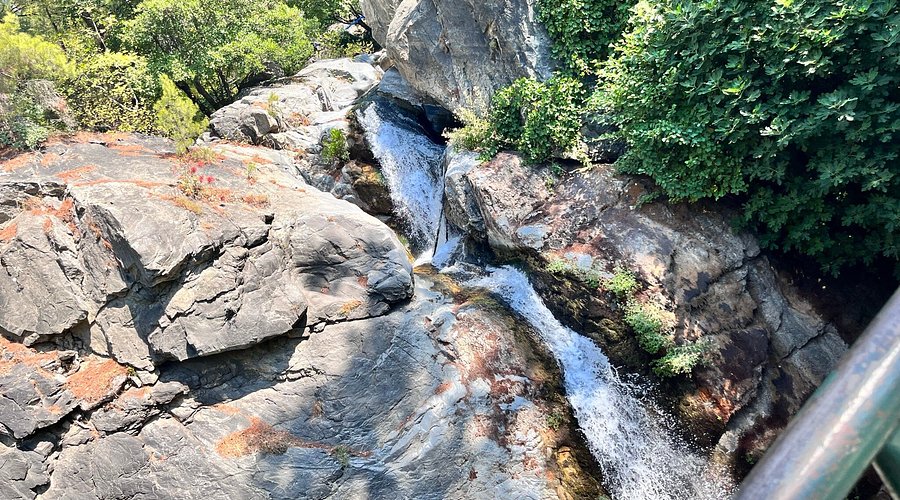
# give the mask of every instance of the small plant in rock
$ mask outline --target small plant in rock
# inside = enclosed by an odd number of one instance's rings
[[[469,109],[463,108],[456,112],[456,117],[463,125],[462,127],[446,131],[444,135],[452,146],[457,150],[462,149],[482,153],[489,149],[492,135],[492,127],[490,122]]]
[[[624,319],[625,323],[633,329],[640,347],[650,354],[655,354],[662,350],[667,349],[673,346],[673,341],[668,335],[664,334],[665,323],[662,309],[655,305],[632,302],[627,307]]]
[[[559,411],[554,411],[548,415],[547,414],[546,421],[547,427],[555,431],[559,429],[566,421],[565,415]]]
[[[195,163],[200,165],[207,164],[214,162],[218,157],[217,153],[209,147],[203,146],[198,146],[186,150],[178,156],[183,161],[190,163]]]
[[[330,130],[326,137],[322,140],[322,149],[321,156],[325,161],[333,163],[340,161],[345,161],[349,160],[349,155],[346,136],[342,130],[336,128]]]
[[[184,168],[179,176],[177,183],[178,189],[186,196],[190,198],[197,199],[203,198],[205,186],[213,183],[215,179],[211,176],[199,175],[199,169],[196,165]]]
[[[255,179],[255,175],[258,169],[257,163],[250,161],[245,166],[245,173],[247,181],[252,183]]]
[[[671,347],[663,357],[657,360],[652,363],[652,369],[657,375],[665,377],[670,377],[681,374],[689,374],[695,366],[703,363],[705,354],[709,351],[710,347],[709,342],[698,341],[679,346]]]
[[[277,119],[280,113],[280,107],[279,105],[280,101],[280,97],[275,93],[270,93],[267,101],[266,110],[268,114],[272,117]]]
[[[349,448],[343,445],[340,445],[332,449],[332,456],[340,463],[342,467],[348,467],[350,462],[350,452]]]
[[[604,280],[603,285],[605,289],[613,293],[619,301],[625,300],[636,292],[640,286],[634,273],[622,267],[617,267],[614,275],[611,279]]]

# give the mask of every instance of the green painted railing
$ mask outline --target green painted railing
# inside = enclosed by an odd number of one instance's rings
[[[736,497],[740,500],[843,500],[868,466],[873,464],[894,498],[900,498],[900,290],[898,290],[842,360],[835,371],[827,378],[747,477]]]

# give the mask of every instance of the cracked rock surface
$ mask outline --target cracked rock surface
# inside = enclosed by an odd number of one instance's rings
[[[18,199],[2,229],[0,244],[0,332],[28,346],[43,342],[74,343],[139,369],[150,370],[161,361],[189,359],[242,348],[315,324],[380,315],[412,293],[411,268],[404,249],[391,230],[355,206],[313,189],[292,173],[292,157],[273,150],[219,144],[212,152],[216,158],[202,162],[174,157],[166,140],[126,136],[98,136],[89,140],[54,144],[42,153],[15,158],[0,178],[1,192],[15,192],[19,185],[30,197]],[[256,167],[251,173],[245,165],[252,161]]]
[[[534,2],[530,0],[477,1],[473,0],[361,0],[361,6],[375,38],[386,49],[391,61],[403,76],[417,89],[454,111],[462,107],[485,112],[493,93],[521,77],[532,77],[542,80],[549,78],[553,67],[549,49],[550,43],[545,31],[537,20]]]
[[[331,324],[296,337],[283,337],[245,349],[161,365],[154,374],[132,374],[110,359],[95,366],[97,356],[71,358],[69,366],[58,366],[54,357],[69,358],[69,353],[43,352],[16,344],[3,350],[20,356],[12,364],[53,380],[70,403],[60,404],[58,423],[0,445],[0,494],[5,498],[82,499],[129,498],[337,498],[596,498],[600,493],[595,466],[583,445],[562,392],[560,374],[549,354],[542,350],[535,333],[478,290],[462,290],[445,277],[428,272],[418,277],[415,299],[383,316]],[[88,379],[77,380],[79,372],[94,370]],[[100,403],[74,407],[91,397]]]
[[[657,202],[644,203],[645,187],[637,180],[615,174],[610,166],[569,173],[565,180],[554,184],[549,170],[525,166],[517,155],[501,154],[483,166],[466,154],[458,154],[448,159],[447,212],[450,222],[476,238],[485,240],[502,256],[525,259],[538,274],[542,296],[574,327],[595,339],[614,362],[644,372],[650,360],[619,321],[623,308],[612,295],[599,292],[574,279],[545,271],[549,263],[562,258],[572,267],[594,273],[601,278],[611,278],[618,267],[635,271],[644,290],[638,300],[652,300],[674,315],[673,332],[676,339],[689,341],[703,338],[711,342],[708,366],[695,368],[688,384],[666,386],[666,392],[681,395],[671,405],[696,436],[706,434],[729,463],[762,452],[834,366],[847,348],[835,327],[825,321],[803,297],[773,269],[751,236],[733,231],[724,213],[699,206],[673,205]]]

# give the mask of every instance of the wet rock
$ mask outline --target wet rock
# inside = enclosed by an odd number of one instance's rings
[[[729,462],[740,459],[739,442],[750,434],[774,437],[787,419],[772,418],[774,414],[793,415],[847,349],[836,330],[772,268],[751,236],[732,231],[726,215],[700,205],[644,204],[646,191],[638,181],[614,174],[609,167],[598,166],[591,170],[567,174],[564,179],[546,182],[555,175],[545,169],[525,166],[516,155],[502,154],[489,163],[469,168],[461,180],[448,181],[447,212],[457,226],[486,240],[499,255],[525,260],[541,277],[539,285],[548,301],[577,329],[596,339],[614,362],[647,374],[649,359],[620,322],[622,304],[611,295],[579,278],[546,272],[549,263],[560,259],[603,280],[622,266],[636,273],[643,285],[640,300],[650,300],[674,314],[673,333],[677,342],[709,341],[708,366],[695,368],[688,384],[672,381],[665,390],[680,395],[674,406],[693,433],[715,442],[722,435],[720,447]],[[462,184],[470,194],[463,197],[452,191]],[[478,214],[484,219],[484,231],[477,229]],[[478,207],[477,215],[472,215],[471,203]]]
[[[395,66],[414,88],[436,100],[447,109],[455,110],[461,107],[484,110],[494,92],[520,77],[549,78],[552,69],[548,37],[537,21],[533,1],[518,0],[477,2],[473,0],[455,1],[434,1],[362,0],[361,5],[375,38],[386,50]]]

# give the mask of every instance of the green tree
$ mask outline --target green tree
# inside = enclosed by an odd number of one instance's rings
[[[92,130],[112,130],[150,132],[153,127],[153,118],[152,107],[159,95],[159,85],[156,78],[148,71],[146,61],[137,56],[112,52],[108,52],[89,57],[85,63],[79,65],[76,76],[65,84],[67,99],[81,125]]]
[[[299,9],[310,19],[316,20],[323,29],[330,25],[336,23],[348,24],[356,20],[363,15],[358,0],[289,0],[288,4]],[[360,19],[359,23],[368,30],[368,26]]]
[[[227,0],[145,0],[136,7],[136,16],[125,24],[123,38],[130,48],[147,57],[151,70],[158,74],[167,74],[206,114],[233,101],[240,89],[253,83],[258,75],[277,67],[287,73],[293,73],[304,65],[313,52],[309,36],[313,30],[312,23],[304,19],[300,10],[274,0],[245,0],[238,2]]]
[[[205,129],[207,125],[207,121],[202,115],[198,107],[179,90],[168,76],[162,75],[160,79],[162,94],[160,98],[153,106],[155,116],[154,127],[156,131],[170,138],[175,142],[177,151],[181,154],[188,149],[194,141]]]
[[[843,266],[884,260],[896,263],[900,260],[900,29],[900,5],[894,0],[778,0],[774,2],[654,0],[639,3],[629,29],[604,72],[603,102],[612,110],[630,150],[619,164],[628,172],[650,175],[672,198],[692,200],[738,194],[743,203],[743,221],[758,233],[766,246],[805,253],[835,273]]]
[[[44,80],[62,80],[71,73],[71,67],[63,51],[57,46],[41,38],[21,32],[18,18],[12,14],[7,14],[0,23],[0,147],[33,148],[47,138],[51,127],[60,123],[60,116],[65,110],[56,104],[48,103],[47,96],[53,97],[55,93],[52,84]]]

